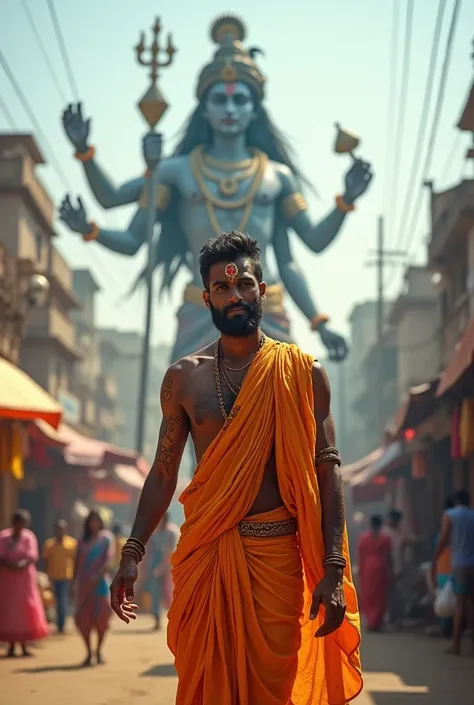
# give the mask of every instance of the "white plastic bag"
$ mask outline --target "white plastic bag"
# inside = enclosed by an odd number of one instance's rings
[[[437,617],[443,619],[449,619],[454,616],[456,609],[456,597],[454,593],[452,581],[448,580],[442,589],[438,590],[435,597],[434,607],[434,611]]]

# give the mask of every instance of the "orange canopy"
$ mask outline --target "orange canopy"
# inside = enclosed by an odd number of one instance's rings
[[[61,420],[62,412],[62,407],[42,388],[24,372],[5,359],[0,358],[0,418],[20,420],[27,420],[42,419],[54,428],[57,428]]]

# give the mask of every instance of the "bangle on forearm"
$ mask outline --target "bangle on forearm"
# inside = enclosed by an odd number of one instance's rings
[[[312,331],[317,331],[320,327],[322,325],[326,323],[330,320],[329,316],[326,314],[321,313],[316,315],[312,318],[310,322],[310,326]]]
[[[90,241],[97,240],[99,233],[99,228],[95,222],[93,221],[90,222],[91,230],[89,233],[83,233],[82,236],[84,241],[86,242]]]
[[[83,163],[85,163],[93,159],[95,155],[95,151],[96,151],[94,146],[89,146],[86,152],[76,152],[74,155],[75,158]]]
[[[135,559],[137,563],[141,562],[145,554],[145,545],[138,539],[134,537],[129,537],[122,548],[121,553],[122,556],[126,555],[130,555]]]
[[[336,205],[339,210],[345,214],[346,214],[355,210],[355,205],[353,204],[346,203],[346,202],[341,194],[337,194],[335,198]]]
[[[338,567],[344,570],[347,564],[346,560],[342,554],[336,553],[331,553],[326,556],[323,561],[323,567],[333,566],[334,567]]]
[[[341,459],[339,451],[334,447],[328,447],[321,450],[316,454],[315,459],[315,463],[316,467],[317,467],[326,463],[334,463],[340,466],[341,464]]]

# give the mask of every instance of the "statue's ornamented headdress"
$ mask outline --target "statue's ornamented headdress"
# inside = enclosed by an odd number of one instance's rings
[[[211,27],[211,38],[219,46],[212,61],[203,68],[199,76],[196,93],[200,100],[207,89],[219,82],[242,82],[254,90],[259,100],[263,100],[265,79],[253,58],[254,51],[247,50],[242,43],[245,38],[246,32],[245,26],[241,20],[233,16],[223,16],[214,21]]]

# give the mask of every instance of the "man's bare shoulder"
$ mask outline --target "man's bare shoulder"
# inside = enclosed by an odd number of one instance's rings
[[[163,384],[170,381],[184,389],[196,372],[196,371],[203,367],[213,363],[215,350],[215,343],[212,344],[181,358],[169,367],[165,375]]]
[[[328,376],[324,368],[319,361],[315,360],[312,366],[312,382],[315,408],[328,409],[330,405],[330,384]]]

